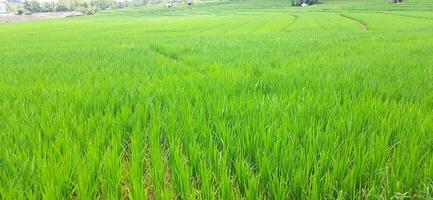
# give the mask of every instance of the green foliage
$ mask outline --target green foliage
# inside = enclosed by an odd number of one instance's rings
[[[310,5],[317,4],[318,2],[318,0],[291,0],[291,4],[294,6],[299,6],[303,4],[304,3],[306,3]]]
[[[18,4],[12,4],[8,7],[11,12],[18,14],[29,14],[39,12],[52,12],[75,11],[79,11],[85,14],[90,15],[94,14],[98,11],[113,8],[140,7],[147,5],[151,2],[149,0],[139,1],[141,0],[131,1],[125,1],[103,0],[94,0],[90,1],[82,0],[67,0],[49,1],[40,3],[39,1],[35,0],[27,0],[22,3]],[[159,4],[163,1],[157,0],[153,0],[151,4]]]
[[[300,9],[283,2],[218,2],[194,5],[194,9],[174,8],[169,10],[157,7],[115,10],[88,17],[0,25],[0,199],[404,199],[431,199],[433,195],[433,54],[433,13],[425,8],[433,6],[431,0],[418,0],[402,4],[323,1],[320,5]]]
[[[12,13],[17,14],[15,15],[20,15],[24,14],[24,10],[22,6],[18,4],[7,3],[7,7],[9,12]]]
[[[102,10],[104,10],[110,7],[111,7],[111,6],[114,2],[115,1],[107,0],[94,0],[96,1],[92,1],[91,5],[98,8]]]
[[[74,0],[69,1],[65,0],[56,1],[52,2],[46,2],[40,3],[34,0],[26,0],[22,5],[18,4],[21,8],[22,12],[30,13],[43,12],[56,12],[69,11],[73,11],[73,10],[82,12],[83,14],[90,15],[95,14],[98,10],[105,9],[111,7],[113,2],[100,0],[100,1],[95,0],[90,3],[90,1]]]
[[[24,9],[30,12],[42,12],[43,10],[43,9],[38,1],[32,0],[26,0],[25,2],[24,0],[23,7]]]
[[[25,11],[22,9],[18,8],[16,11],[15,13],[14,11],[14,14],[19,15],[23,15]]]
[[[83,4],[85,5],[77,6],[78,7],[74,10],[76,10],[86,15],[91,15],[96,14],[96,13],[98,9],[98,7],[87,4]]]

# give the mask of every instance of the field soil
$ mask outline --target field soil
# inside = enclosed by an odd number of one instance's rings
[[[0,23],[7,23],[25,21],[41,20],[48,19],[53,19],[69,17],[78,16],[83,16],[83,14],[79,12],[71,11],[73,12],[50,12],[40,13],[36,13],[29,15],[24,15],[4,14],[0,14]]]

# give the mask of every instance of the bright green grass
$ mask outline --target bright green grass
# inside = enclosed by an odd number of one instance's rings
[[[386,4],[382,0],[358,1],[329,1],[307,8],[289,8],[287,2],[227,2],[200,4],[193,8],[120,10],[87,17],[0,25],[0,199],[243,199],[312,199],[327,198],[350,199],[433,198],[433,2],[429,0],[410,0],[402,5]]]

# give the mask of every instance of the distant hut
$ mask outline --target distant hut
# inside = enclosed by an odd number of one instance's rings
[[[6,0],[0,0],[0,14],[4,13],[8,13],[7,2]]]
[[[187,5],[191,6],[192,4],[193,6],[193,1],[191,0],[186,0]]]

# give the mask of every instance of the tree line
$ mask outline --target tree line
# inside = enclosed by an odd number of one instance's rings
[[[9,4],[8,7],[10,11],[18,15],[35,13],[40,12],[55,12],[74,11],[78,11],[84,14],[88,15],[95,14],[97,11],[102,10],[114,8],[137,7],[152,4],[158,4],[167,0],[126,0],[122,1],[114,0],[60,0],[49,2],[51,1],[45,2],[47,1],[42,2],[35,0],[9,0],[15,2]],[[293,6],[299,6],[305,3],[309,5],[318,3],[318,0],[290,0]],[[170,2],[183,1],[185,0],[169,0]]]
[[[36,0],[24,0],[22,1],[18,1],[13,3],[9,3],[8,7],[10,11],[15,13],[19,15],[24,14],[28,14],[40,12],[55,12],[74,11],[78,11],[88,15],[94,14],[98,11],[107,9],[116,8],[135,7],[148,5],[150,3],[159,3],[163,0],[128,0],[124,1],[108,0],[61,0],[45,2],[41,2]]]

